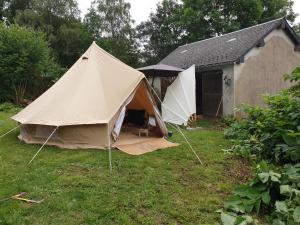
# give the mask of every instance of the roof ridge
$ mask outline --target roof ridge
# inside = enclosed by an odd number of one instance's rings
[[[223,37],[231,34],[243,31],[259,26],[263,25],[277,21],[284,20],[284,18],[277,18],[279,19],[275,19],[271,21],[266,22],[259,24],[249,27],[245,28],[235,31],[228,33],[218,36],[214,37],[201,40],[194,42],[179,46],[178,48],[184,47],[190,45],[206,41],[211,40],[217,38]]]

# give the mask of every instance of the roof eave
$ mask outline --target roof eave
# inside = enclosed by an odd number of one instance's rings
[[[282,19],[282,20],[277,23],[279,24],[274,25],[273,29],[272,29],[268,32],[256,42],[255,43],[255,44],[244,52],[235,62],[236,64],[244,63],[244,59],[247,53],[256,47],[262,47],[265,45],[265,41],[264,41],[267,36],[276,29],[281,29],[285,30],[287,34],[291,39],[295,45],[295,50],[296,50],[300,49],[300,38],[289,24],[285,18]]]
[[[196,70],[197,72],[202,71],[213,70],[217,70],[221,69],[226,66],[230,65],[234,65],[236,61],[237,60],[232,60],[234,61],[230,61],[219,63],[210,64],[206,65],[196,66]]]

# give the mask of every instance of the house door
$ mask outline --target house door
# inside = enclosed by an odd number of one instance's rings
[[[222,71],[211,71],[207,72],[203,72],[202,75],[202,109],[203,115],[212,116],[216,116],[216,115],[218,111],[218,116],[223,115],[223,108],[222,99],[223,93],[222,95],[223,90],[222,85]]]

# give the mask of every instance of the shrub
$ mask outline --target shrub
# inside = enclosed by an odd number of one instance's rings
[[[291,88],[273,96],[269,95],[263,97],[267,107],[263,108],[258,106],[244,106],[244,111],[247,115],[247,117],[233,123],[225,132],[225,137],[233,140],[234,145],[229,151],[245,157],[250,157],[254,156],[279,163],[287,163],[291,162],[295,163],[300,161],[300,100],[298,94],[297,83]],[[299,81],[295,77],[299,76],[294,73],[288,77],[293,81]],[[298,72],[298,68],[294,71]]]
[[[19,112],[22,108],[11,103],[4,103],[0,104],[0,112],[8,112],[15,113]]]
[[[294,83],[294,85],[290,88],[289,89],[290,93],[294,96],[298,96],[299,98],[300,94],[300,66],[296,68],[291,75],[285,75],[284,78],[286,80],[288,80]]]
[[[15,25],[8,27],[0,23],[0,53],[1,57],[0,64],[0,102],[13,102],[17,104],[22,104],[25,98],[35,98],[42,92],[61,74],[62,70],[55,62],[51,56],[48,44],[45,40],[43,33],[34,31],[26,28]]]
[[[223,127],[227,127],[231,126],[235,121],[236,123],[236,119],[233,115],[229,115],[227,116],[223,116],[219,121],[219,122],[222,128]]]

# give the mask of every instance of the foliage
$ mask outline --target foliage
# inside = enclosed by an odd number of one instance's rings
[[[223,225],[256,225],[258,224],[257,220],[254,220],[251,216],[243,215],[239,215],[235,213],[231,212],[227,212],[219,211],[217,212],[221,212],[221,221]]]
[[[276,173],[271,170],[266,172],[259,166],[255,178],[248,184],[237,187],[233,192],[233,196],[228,199],[225,203],[224,206],[227,211],[222,213],[222,217],[229,217],[233,213],[237,216],[244,215],[244,216],[255,211],[258,215],[262,211],[267,212],[269,221],[274,225],[285,224],[289,224],[291,225],[300,223],[300,164],[296,164],[295,166],[287,165],[284,169],[282,173]],[[229,219],[226,220],[222,219],[224,225],[234,224],[243,224],[239,222],[230,223]],[[252,223],[243,223],[247,225]]]
[[[91,43],[94,38],[103,48],[130,65],[136,67],[142,63],[147,64],[157,63],[178,46],[236,30],[285,16],[292,23],[295,18],[292,0],[235,0],[231,1],[225,0],[164,0],[157,4],[156,11],[152,13],[147,21],[134,28],[130,13],[130,4],[125,0],[94,0],[82,24],[76,0],[0,0],[0,19],[8,25],[15,23],[44,32],[60,64],[64,67],[70,67],[75,61]]]
[[[238,120],[230,126],[225,133],[225,137],[234,139],[234,145],[228,152],[252,159],[264,158],[266,160],[283,164],[287,163],[291,163],[296,165],[286,165],[283,169],[276,172],[267,169],[265,164],[258,166],[257,172],[255,178],[248,184],[237,187],[233,192],[234,195],[225,202],[224,206],[227,211],[222,213],[222,220],[225,225],[230,224],[249,224],[247,223],[239,223],[237,218],[245,218],[246,215],[255,211],[258,215],[262,211],[268,215],[268,220],[274,225],[281,225],[288,224],[290,225],[299,224],[300,220],[300,125],[300,85],[299,66],[289,75],[285,75],[285,79],[293,83],[292,87],[274,96],[265,96],[266,108],[249,106],[244,106],[244,112],[248,115],[245,118]]]
[[[281,93],[273,96],[269,95],[265,97],[265,101],[266,107],[264,108],[257,106],[245,106],[243,111],[247,114],[246,118],[236,121],[225,133],[226,137],[234,140],[234,146],[230,149],[233,153],[247,157],[254,155],[257,157],[269,160],[277,163],[300,162],[300,98],[298,97],[299,89],[299,67],[290,76],[286,76],[286,79],[298,82],[291,89],[282,91]]]
[[[284,76],[285,80],[290,80],[288,81],[293,82],[294,85],[288,89],[293,96],[300,97],[300,66],[296,68],[292,73],[293,74],[288,75],[288,74]]]
[[[11,103],[3,103],[1,104],[0,105],[0,112],[12,113],[16,113],[18,112],[22,109],[21,107]]]
[[[293,26],[293,28],[298,35],[299,37],[300,35],[300,23],[296,24]]]
[[[24,9],[17,11],[13,20],[20,25],[43,31],[45,33],[48,40],[60,64],[66,67],[70,67],[80,56],[92,42],[92,36],[82,24],[80,20],[80,12],[78,8],[76,0],[69,0],[65,1],[59,0],[31,0],[27,7]],[[18,0],[13,0],[11,3],[12,5],[14,1]]]
[[[183,11],[182,5],[175,0],[164,0],[157,4],[156,12],[151,13],[149,18],[147,22],[143,22],[136,28],[139,34],[138,36],[143,45],[143,54],[146,61],[143,63],[148,64],[155,64],[166,56],[176,48],[183,43],[184,32],[185,32],[182,15]]]
[[[212,36],[216,34],[220,35],[229,32],[244,28],[264,22],[286,16],[288,20],[294,22],[296,15],[293,11],[293,1],[289,0],[236,0],[232,1],[224,0],[209,0],[205,1],[189,0],[183,0],[185,24],[186,24],[187,39],[189,42],[203,39]]]
[[[0,66],[0,82],[1,86],[0,93],[1,98],[0,99],[1,102],[6,101],[13,102],[17,104],[23,104],[26,97],[31,99],[37,96],[55,80],[62,71],[62,70],[55,62],[51,56],[47,41],[45,41],[44,34],[14,25],[7,27],[2,24],[0,27],[0,53],[1,57]]]
[[[226,115],[228,116],[223,116],[219,121],[220,125],[224,127],[228,127],[235,123],[236,122],[236,118],[232,115]]]
[[[135,39],[135,31],[133,28],[133,21],[130,14],[130,4],[123,0],[94,0],[86,16],[85,17],[84,22],[88,29],[93,35],[93,36],[102,47],[116,57],[128,64],[132,66],[137,66],[139,59],[138,48],[137,43]]]
[[[292,23],[295,19],[296,15],[293,10],[293,0],[234,0],[230,1],[226,0],[185,0],[181,1],[177,0],[164,0],[158,4],[155,12],[151,14],[148,21],[141,23],[137,28],[140,40],[143,44],[143,53],[146,64],[157,63],[178,46],[184,44],[201,40],[237,30],[275,19],[286,17]]]

